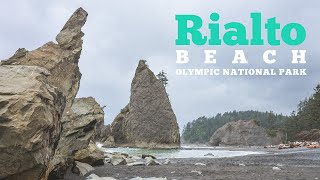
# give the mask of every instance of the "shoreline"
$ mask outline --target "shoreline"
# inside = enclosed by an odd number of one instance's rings
[[[294,148],[296,149],[284,150],[277,150],[266,151],[269,149],[256,149],[259,150],[265,150],[266,154],[240,156],[234,157],[212,158],[194,158],[170,159],[170,165],[146,166],[127,166],[125,165],[115,166],[108,164],[101,166],[95,167],[95,170],[88,174],[88,175],[93,173],[101,177],[112,177],[116,179],[129,179],[137,177],[142,177],[146,178],[155,177],[165,177],[168,179],[186,180],[184,179],[320,179],[320,149]],[[69,174],[66,179],[86,179],[85,177],[81,177]],[[239,148],[226,148],[230,150],[239,150]],[[206,165],[194,165],[197,163],[202,163]],[[250,148],[240,148],[242,149],[253,150]]]

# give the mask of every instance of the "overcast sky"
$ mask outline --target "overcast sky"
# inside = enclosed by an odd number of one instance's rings
[[[289,0],[249,1],[245,1],[229,0],[219,1],[143,0],[129,1],[119,0],[115,1],[95,0],[74,0],[70,1],[62,0],[49,1],[37,0],[10,0],[2,3],[0,13],[0,59],[5,59],[13,55],[16,50],[23,47],[29,50],[33,50],[47,42],[55,40],[56,36],[70,16],[79,7],[83,7],[89,14],[87,22],[83,30],[85,34],[83,50],[80,61],[80,69],[82,74],[81,85],[78,97],[94,96],[101,105],[106,105],[105,112],[105,122],[110,123],[124,106],[128,103],[130,94],[130,85],[139,59],[146,59],[152,71],[156,73],[163,69],[168,73],[169,85],[167,89],[181,129],[184,124],[201,116],[212,116],[216,113],[237,110],[248,110],[271,111],[287,114],[296,109],[299,101],[312,94],[314,88],[320,79],[319,62],[320,22],[319,1],[306,1],[299,3]],[[250,29],[250,12],[262,12],[263,23],[269,18],[276,17],[281,26],[291,22],[301,23],[307,29],[307,39],[303,44],[297,47],[291,47],[284,44],[276,48],[267,46],[249,47],[230,47],[226,46],[214,47],[203,46],[175,47],[175,41],[177,34],[177,23],[175,19],[175,14],[195,14],[201,16],[206,28],[211,12],[218,12],[220,16],[220,26],[231,21],[243,22]],[[192,77],[184,77],[175,75],[176,68],[250,68],[307,68],[308,76],[294,77],[214,77],[210,76]],[[307,49],[307,65],[291,65],[291,49]],[[235,49],[244,49],[249,64],[244,66],[231,64]],[[175,49],[185,49],[190,51],[190,62],[185,65],[176,65]],[[217,49],[217,65],[204,65],[203,49]],[[266,65],[262,59],[262,53],[268,49],[277,49],[277,63],[273,65]],[[209,30],[203,29],[204,34]]]

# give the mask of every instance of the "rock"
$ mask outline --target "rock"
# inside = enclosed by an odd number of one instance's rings
[[[124,158],[126,162],[126,164],[135,162],[135,160],[131,158],[127,157],[129,158]]]
[[[242,120],[237,120],[239,121],[230,122],[226,124],[217,130],[212,136],[209,143],[210,144],[214,146],[225,145],[236,146],[240,145],[247,146],[265,146],[270,145],[270,144],[275,142],[276,141],[272,138],[268,136],[264,128],[260,127],[255,120],[246,121]]]
[[[202,172],[200,171],[193,170],[190,172],[195,173],[199,174],[197,175],[202,175]]]
[[[89,164],[93,166],[94,166],[104,165],[104,152],[99,149],[98,149],[96,145],[92,143],[90,143],[88,147],[85,149],[79,150],[75,153],[74,158],[74,160]]]
[[[130,156],[126,153],[120,153],[123,157],[128,158]]]
[[[127,166],[143,166],[146,164],[143,162],[131,162],[133,163],[128,163]]]
[[[113,136],[109,136],[106,140],[106,142],[105,140],[102,147],[109,148],[114,148],[115,146],[114,137]]]
[[[105,151],[104,157],[106,158],[110,158],[111,159],[113,154],[106,152]]]
[[[144,60],[140,60],[134,77],[131,86],[131,94],[129,103],[120,113],[115,119],[111,125],[112,132],[117,147],[118,146],[124,146],[144,148],[180,148],[180,137],[178,124],[167,94],[164,85],[156,77],[153,72],[149,69]]]
[[[282,170],[278,167],[273,167],[272,169],[277,171]]]
[[[42,130],[46,133],[50,133],[51,130],[59,134],[62,129],[60,141],[56,142],[48,140],[37,145],[45,144],[42,149],[47,149],[46,151],[56,151],[53,159],[48,166],[44,167],[44,169],[48,168],[44,178],[57,179],[62,179],[67,169],[67,167],[72,165],[73,160],[68,158],[73,151],[79,147],[73,147],[73,143],[68,144],[69,140],[65,140],[65,137],[74,136],[81,130],[70,131],[70,127],[74,127],[73,122],[74,118],[70,118],[71,113],[71,107],[78,91],[80,83],[81,74],[79,70],[78,64],[82,48],[82,38],[84,34],[81,30],[87,19],[87,12],[81,8],[78,8],[70,18],[57,36],[56,39],[58,43],[49,42],[34,50],[28,51],[22,48],[18,49],[12,57],[6,60],[1,62],[1,66],[10,65],[16,65],[33,66],[33,68],[41,67],[46,69],[51,75],[46,77],[45,81],[49,86],[57,88],[66,98],[65,107],[63,111],[62,118],[59,118],[62,128],[57,123],[54,131],[50,125],[45,125],[48,122],[41,123],[38,125],[44,125],[50,129]],[[37,133],[38,129],[35,128],[28,133],[34,136],[39,136],[37,142],[41,140],[41,133]],[[39,157],[46,157],[43,159],[51,159],[51,153],[44,153]],[[50,116],[44,116],[42,117],[48,121],[53,121]],[[53,150],[48,150],[48,144],[55,144],[49,147]],[[86,148],[88,144],[84,143],[82,148]],[[26,169],[20,166],[19,171]],[[26,168],[32,167],[32,165],[27,165]],[[13,154],[18,153],[17,149]],[[42,92],[38,92],[39,96]],[[47,99],[43,99],[43,101],[47,101]],[[54,149],[58,146],[58,150]],[[65,149],[64,153],[61,149]],[[21,123],[24,120],[20,119]],[[51,135],[55,138],[57,136]],[[32,124],[36,123],[35,120]],[[29,123],[25,123],[26,126]],[[77,144],[80,141],[76,141]],[[29,106],[25,107],[28,109]]]
[[[208,153],[203,156],[215,156],[211,153]]]
[[[151,157],[152,159],[156,159],[156,157],[152,155],[148,155],[144,154],[142,155],[142,159],[145,159],[147,157]]]
[[[167,165],[171,164],[170,160],[169,159],[165,159],[164,163],[162,164]]]
[[[104,113],[99,104],[91,97],[86,98],[76,98],[73,103],[72,107],[70,109],[64,117],[64,122],[63,129],[58,146],[56,151],[55,156],[51,163],[52,171],[51,176],[56,179],[61,179],[60,174],[64,174],[65,169],[73,162],[74,153],[80,150],[84,150],[81,152],[88,152],[87,149],[90,141],[93,137],[95,132],[95,127],[96,123],[104,120]],[[104,154],[101,152],[96,154],[97,158],[99,159],[98,164],[102,165],[103,161]],[[94,162],[90,162],[94,157],[89,156],[86,158],[92,159],[85,162],[90,163]],[[91,165],[96,165],[95,163]]]
[[[116,165],[126,165],[126,161],[122,155],[113,155],[111,159],[111,164],[115,166]]]
[[[132,159],[136,160],[140,160],[142,158],[138,156],[132,156]]]
[[[85,179],[90,180],[117,180],[111,177],[100,177],[95,174],[92,174],[90,175]]]
[[[102,142],[102,143],[106,141],[108,138],[108,137],[112,136],[111,129],[111,125],[104,125],[104,124],[103,120],[102,122],[98,122],[96,125],[96,130],[95,130],[96,132],[94,138],[95,141],[98,142]],[[114,143],[114,140],[113,141]]]
[[[160,165],[160,163],[154,159],[150,157],[147,157],[145,158],[146,162],[145,164],[148,166],[155,165]]]
[[[89,164],[76,161],[75,162],[75,166],[72,171],[77,174],[83,176],[88,173],[94,170],[94,168],[90,165]]]
[[[206,166],[206,164],[202,163],[197,163],[194,165],[199,166]]]
[[[167,178],[158,178],[154,177],[146,178],[137,177],[135,178],[130,179],[133,180],[167,180]]]
[[[53,42],[49,42],[37,49],[32,51],[28,51],[24,49],[18,49],[14,55],[10,59],[6,60],[1,63],[3,65],[23,65],[44,67],[50,72],[52,76],[48,77],[48,83],[56,87],[60,90],[66,95],[67,99],[66,112],[70,106],[71,107],[73,101],[78,91],[80,82],[81,74],[79,70],[78,64],[80,56],[82,49],[82,38],[84,34],[81,30],[82,27],[85,23],[88,15],[86,11],[80,8],[72,15],[56,38],[58,44]]]
[[[12,65],[2,65],[0,68],[0,179],[4,178],[9,179],[19,179],[30,180],[43,178],[43,175],[54,153],[55,145],[58,141],[61,126],[60,121],[65,106],[66,100],[64,95],[58,88],[54,87],[48,83],[48,79],[51,75],[46,69],[36,66]]]
[[[245,164],[241,163],[238,165],[243,167],[246,166]]]
[[[105,158],[104,160],[104,164],[111,163],[111,158]]]

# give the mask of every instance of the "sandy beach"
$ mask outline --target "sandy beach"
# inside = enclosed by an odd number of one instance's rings
[[[125,165],[119,166],[115,166],[108,164],[103,166],[95,167],[95,171],[91,172],[101,177],[112,177],[116,179],[129,179],[137,177],[142,177],[146,178],[155,177],[161,177],[169,179],[179,179],[183,180],[190,179],[258,179],[308,179],[320,179],[320,149],[315,149],[299,148],[283,150],[274,149],[252,148],[225,148],[231,150],[250,150],[265,151],[267,154],[259,155],[252,155],[228,158],[197,158],[175,159],[170,160],[171,164],[167,165],[153,166],[142,166],[130,167]],[[79,177],[69,174],[65,179],[87,179],[84,177]],[[202,163],[206,165],[194,165],[197,163]]]

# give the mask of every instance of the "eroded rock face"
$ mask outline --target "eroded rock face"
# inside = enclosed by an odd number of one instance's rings
[[[88,15],[86,11],[81,8],[79,8],[70,18],[56,38],[58,44],[51,42],[47,43],[41,47],[30,52],[23,48],[17,50],[14,56],[0,63],[3,65],[20,65],[37,66],[46,68],[52,75],[48,78],[48,82],[53,86],[57,88],[64,93],[67,99],[66,111],[70,108],[75,97],[79,89],[80,83],[81,74],[79,70],[78,63],[82,49],[82,38],[84,34],[81,30],[86,21]]]
[[[0,68],[0,165],[0,179],[5,177],[8,179],[22,179],[29,180],[39,179],[43,177],[51,159],[58,141],[61,127],[60,120],[65,106],[66,100],[63,94],[59,89],[47,83],[51,75],[46,69],[34,66],[27,66],[17,65],[11,66],[3,64]]]
[[[180,138],[179,129],[175,115],[173,111],[167,94],[164,86],[155,76],[153,72],[149,69],[144,60],[140,60],[133,80],[131,86],[131,94],[129,103],[115,119],[111,126],[112,132],[117,147],[118,146],[126,146],[146,148],[176,148],[180,147]]]
[[[104,113],[102,109],[92,96],[87,98],[77,98],[75,99],[71,108],[64,116],[63,118],[67,118],[62,122],[69,122],[64,124],[63,128],[58,145],[54,158],[51,163],[50,178],[55,179],[61,179],[65,173],[68,167],[71,166],[74,160],[73,158],[74,154],[79,150],[85,149],[88,147],[90,140],[94,137],[96,123],[99,122],[104,121]]]
[[[60,92],[61,96],[65,97],[65,104],[63,104],[63,109],[62,117],[59,118],[54,130],[58,135],[63,128],[63,130],[60,135],[60,140],[48,143],[43,142],[39,145],[38,149],[50,149],[49,153],[39,155],[38,159],[43,158],[47,163],[47,159],[52,159],[52,152],[55,152],[54,158],[49,165],[48,169],[45,176],[47,178],[49,173],[53,170],[64,169],[70,159],[65,157],[69,157],[72,150],[80,148],[86,148],[89,142],[88,140],[91,135],[92,128],[97,120],[91,120],[90,115],[95,116],[95,114],[86,115],[78,121],[75,114],[79,111],[71,108],[79,88],[81,75],[79,70],[78,63],[82,49],[82,38],[84,34],[81,30],[87,19],[87,12],[80,7],[70,18],[55,39],[59,43],[49,42],[37,49],[29,51],[23,48],[17,50],[15,54],[10,58],[0,63],[2,68],[9,65],[16,66],[31,66],[35,69],[41,67],[47,70],[48,74],[52,75],[46,76],[45,80],[46,84],[52,88],[56,87],[56,91]],[[53,118],[47,114],[40,116],[44,122],[39,124],[48,127],[41,130],[48,134],[52,134],[52,138],[58,138],[50,132],[50,124],[46,125],[47,121],[56,121],[51,119]],[[42,136],[35,127],[27,132],[33,135],[37,135],[40,137],[34,142],[45,141]],[[19,122],[23,122],[25,112],[17,112],[16,119]],[[47,107],[47,99],[44,98],[43,109],[52,107]],[[25,105],[27,110],[31,106],[26,103],[18,105],[21,106]],[[38,160],[34,162],[25,162],[32,165],[37,164]],[[16,153],[8,151],[11,157],[17,154]],[[41,97],[42,92],[38,91],[37,97]],[[21,166],[26,166],[26,168],[31,168],[26,164],[21,164]],[[23,82],[11,82],[11,84],[17,83],[24,84]],[[0,109],[1,112],[5,106],[4,104]],[[38,123],[35,119],[31,124]],[[68,143],[71,139],[75,141],[69,144]],[[25,168],[20,166],[19,171]],[[21,118],[18,113],[23,113]],[[88,131],[89,135],[83,135]],[[28,149],[32,152],[32,146]],[[58,174],[63,173],[63,171],[59,171]],[[25,81],[30,81],[27,77]],[[1,81],[0,88],[3,85]],[[3,138],[12,138],[6,136]],[[5,115],[1,120],[6,118]],[[50,145],[54,142],[54,146]],[[38,87],[31,87],[31,89]],[[52,101],[55,99],[51,97]],[[73,128],[80,128],[78,129],[71,129]],[[83,122],[87,120],[89,122]],[[21,93],[26,93],[27,91]],[[56,172],[51,173],[55,174]]]
[[[212,136],[209,143],[214,146],[224,145],[231,146],[236,146],[240,145],[245,146],[265,146],[270,145],[276,142],[277,141],[281,141],[274,138],[272,138],[268,136],[264,128],[260,127],[256,122],[255,120],[246,121],[242,120],[239,120],[234,122],[230,122],[226,124],[217,130]],[[278,144],[281,142],[277,142]]]

